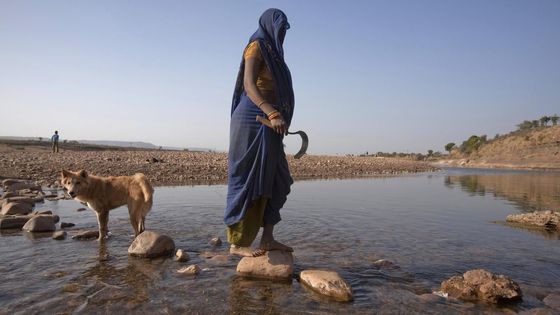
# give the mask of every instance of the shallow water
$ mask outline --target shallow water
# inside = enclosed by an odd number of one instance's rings
[[[355,300],[351,303],[334,302],[310,292],[295,280],[291,283],[247,280],[235,275],[236,258],[227,257],[227,244],[214,248],[208,242],[214,235],[225,239],[224,227],[221,221],[226,191],[223,185],[205,186],[161,187],[156,189],[154,206],[147,218],[147,228],[169,235],[174,239],[177,247],[186,250],[192,258],[188,263],[179,263],[169,259],[142,260],[126,256],[132,232],[124,207],[112,211],[109,225],[112,235],[105,247],[96,241],[56,240],[21,232],[3,233],[0,239],[0,314],[59,313],[78,314],[109,313],[177,314],[184,313],[295,313],[314,314],[337,313],[425,313],[444,314],[469,313],[510,313],[544,306],[542,299],[551,291],[560,289],[560,238],[557,234],[512,227],[502,223],[508,214],[543,209],[560,209],[560,173],[469,170],[450,169],[439,173],[379,178],[296,182],[282,215],[284,220],[277,226],[276,237],[295,248],[296,272],[311,268],[326,268],[338,271],[353,287]],[[522,303],[498,307],[441,299],[432,299],[426,294],[438,289],[442,280],[475,268],[482,268],[511,277],[521,285],[524,295]],[[75,229],[96,229],[96,220],[92,211],[75,212],[81,206],[78,202],[62,200],[39,204],[36,210],[51,210],[61,217],[61,221],[77,223]],[[197,277],[177,274],[175,270],[192,263],[198,264],[205,270]],[[379,258],[392,263],[379,264]]]

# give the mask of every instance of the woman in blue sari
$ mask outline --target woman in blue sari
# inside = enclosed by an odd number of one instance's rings
[[[252,35],[244,51],[235,87],[232,104],[230,130],[230,145],[228,159],[228,191],[224,222],[227,226],[228,241],[231,245],[230,253],[242,256],[260,256],[270,250],[294,251],[293,249],[275,240],[273,235],[274,227],[281,219],[279,211],[286,201],[293,181],[289,171],[282,140],[290,124],[294,107],[294,97],[290,72],[284,60],[283,43],[286,32],[289,26],[286,15],[278,9],[267,9],[260,18],[258,30]],[[262,226],[264,228],[258,248],[254,251],[250,247]],[[269,119],[273,128],[267,127],[256,121],[256,115]]]

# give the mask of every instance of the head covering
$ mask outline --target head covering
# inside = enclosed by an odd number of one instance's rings
[[[257,40],[262,57],[271,73],[275,84],[275,92],[279,102],[278,104],[273,104],[275,109],[279,110],[289,126],[292,117],[295,102],[290,71],[284,60],[283,42],[282,33],[290,28],[286,15],[281,10],[272,8],[265,11],[261,16],[259,20],[259,27],[255,33],[250,37],[249,43]],[[243,84],[245,63],[244,58],[242,59],[236,82],[232,103],[232,114],[239,103],[241,96],[244,92]]]

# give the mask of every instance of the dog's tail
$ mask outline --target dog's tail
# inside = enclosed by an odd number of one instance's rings
[[[147,203],[152,204],[153,198],[154,189],[152,187],[150,183],[145,175],[141,173],[137,173],[136,176],[138,177],[140,186],[144,197],[144,201]]]

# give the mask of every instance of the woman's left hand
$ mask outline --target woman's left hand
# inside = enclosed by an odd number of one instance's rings
[[[279,134],[286,135],[288,131],[288,127],[286,123],[282,117],[279,117],[271,120],[272,128]]]

